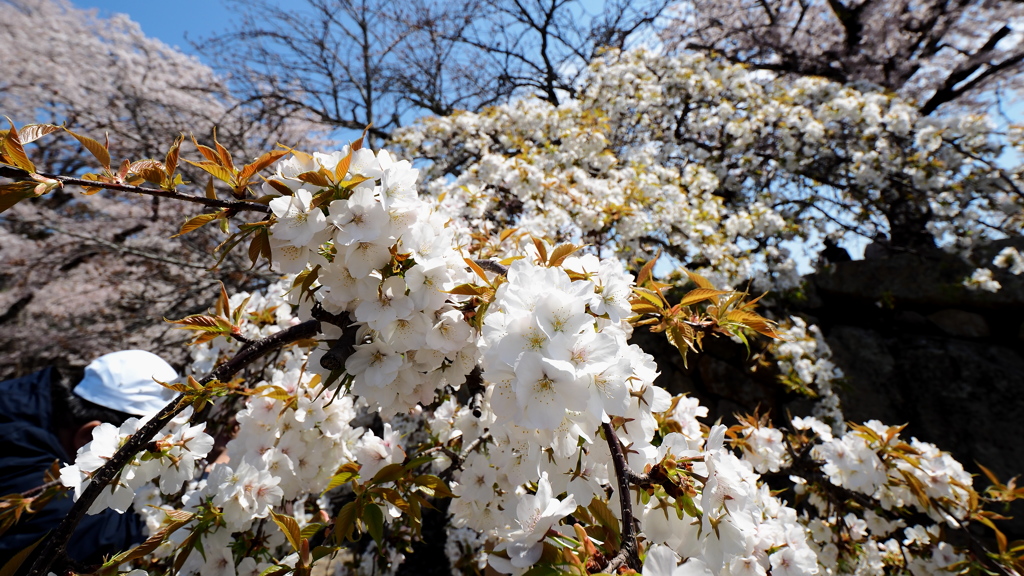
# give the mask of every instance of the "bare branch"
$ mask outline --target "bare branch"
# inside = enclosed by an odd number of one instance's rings
[[[160,189],[148,188],[124,184],[102,182],[54,174],[39,172],[38,175],[58,181],[66,185],[74,185],[86,188],[101,188],[109,190],[128,192],[156,197],[167,198],[205,205],[211,207],[229,209],[233,211],[255,211],[265,213],[270,213],[270,208],[266,205],[253,202],[219,200]],[[0,177],[5,177],[17,180],[30,180],[30,173],[20,169],[8,166],[0,166]]]

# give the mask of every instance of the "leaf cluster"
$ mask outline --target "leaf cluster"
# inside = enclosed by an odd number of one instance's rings
[[[670,303],[665,291],[672,285],[654,280],[653,270],[658,258],[657,256],[642,267],[638,275],[631,302],[634,315],[630,322],[635,326],[648,326],[652,332],[664,332],[669,342],[679,351],[685,366],[688,352],[699,352],[704,338],[709,335],[721,335],[738,338],[749,349],[747,330],[772,338],[779,338],[775,323],[753,311],[754,306],[764,295],[748,300],[748,293],[731,290],[719,290],[705,277],[690,271],[685,271],[690,280],[696,287],[685,293],[677,303]]]

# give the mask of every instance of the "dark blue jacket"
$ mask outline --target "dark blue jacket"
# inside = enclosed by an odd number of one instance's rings
[[[17,379],[0,382],[0,495],[24,492],[44,484],[44,474],[56,459],[66,464],[71,461],[54,432],[54,424],[51,420],[51,381],[60,376],[52,367]],[[143,523],[132,510],[123,515],[109,509],[97,515],[86,515],[80,523],[67,546],[67,553],[72,559],[85,564],[100,564],[106,555],[112,555],[144,540]],[[65,517],[74,502],[69,493],[53,498],[39,513],[23,516],[21,521],[0,537],[0,566],[18,552],[42,537]]]

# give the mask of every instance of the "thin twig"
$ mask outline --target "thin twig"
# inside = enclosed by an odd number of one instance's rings
[[[271,213],[269,206],[254,202],[221,200],[160,189],[149,188],[124,184],[103,182],[41,172],[37,172],[37,175],[59,181],[64,185],[74,185],[86,188],[101,188],[109,190],[120,191],[173,199],[200,204],[211,207],[229,209],[233,211],[253,211],[265,213]],[[31,173],[20,169],[8,166],[0,166],[0,176],[22,181],[31,180]]]
[[[443,471],[438,476],[445,480],[450,480],[455,471],[461,469],[467,457],[473,452],[479,448],[482,444],[490,439],[489,431],[485,429],[482,435],[472,442],[460,453],[456,453],[445,447],[440,447],[443,452],[451,459],[450,465]]]
[[[34,496],[39,493],[43,492],[48,489],[55,486],[62,485],[60,479],[55,479],[21,493],[21,498],[29,498]]]

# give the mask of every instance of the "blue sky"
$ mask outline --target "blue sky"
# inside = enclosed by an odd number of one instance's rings
[[[172,46],[176,46],[184,52],[191,54],[195,54],[185,35],[187,31],[189,40],[195,41],[231,28],[232,16],[225,3],[220,0],[176,0],[172,2],[162,2],[150,0],[73,0],[73,4],[77,7],[85,9],[96,8],[101,17],[108,17],[116,13],[128,14],[135,22],[139,23],[145,33],[149,36],[155,37]]]

